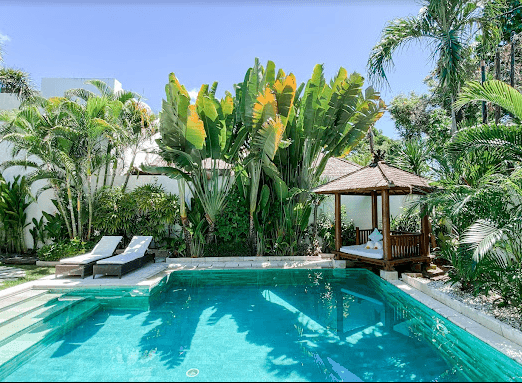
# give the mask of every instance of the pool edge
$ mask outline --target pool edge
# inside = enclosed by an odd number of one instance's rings
[[[434,311],[438,314],[478,339],[482,341],[511,359],[522,365],[522,349],[519,345],[499,334],[491,330],[460,312],[431,297],[423,292],[401,280],[391,281],[387,281],[383,279],[382,282],[391,284],[416,301]]]

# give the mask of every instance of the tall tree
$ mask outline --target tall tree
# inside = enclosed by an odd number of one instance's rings
[[[456,132],[457,126],[456,110],[453,106],[460,88],[465,80],[465,59],[472,51],[472,44],[478,33],[482,35],[482,50],[497,46],[500,36],[499,21],[497,17],[502,11],[502,7],[494,7],[488,8],[488,12],[484,12],[483,2],[476,0],[424,0],[418,15],[394,20],[388,23],[383,31],[381,41],[373,48],[368,61],[368,69],[370,77],[373,81],[387,82],[386,71],[393,66],[393,57],[398,50],[413,42],[426,42],[431,50],[431,54],[436,63],[434,72],[440,88],[448,94],[451,104],[452,132]]]
[[[116,91],[101,80],[90,80],[85,83],[94,86],[102,97],[110,101],[119,101],[122,105],[122,111],[118,117],[118,122],[121,127],[120,134],[108,137],[105,144],[106,150],[105,160],[103,172],[103,181],[102,186],[112,186],[114,182],[115,177],[118,166],[118,154],[122,154],[125,147],[132,144],[136,139],[135,134],[139,135],[142,133],[141,124],[143,117],[144,125],[148,126],[149,118],[139,102],[140,96],[134,92],[123,90]],[[96,98],[100,95],[82,88],[77,89],[72,89],[66,92],[65,96],[69,98],[77,98],[86,102],[91,98]],[[109,185],[108,179],[111,162],[112,164],[112,180]],[[97,175],[97,185],[101,174],[101,171]]]
[[[26,105],[14,113],[0,113],[0,121],[7,122],[0,127],[0,141],[12,142],[13,150],[12,155],[15,159],[20,153],[25,152],[25,159],[17,159],[4,162],[0,167],[23,166],[34,171],[28,175],[28,182],[33,183],[39,180],[47,180],[48,184],[42,187],[39,193],[51,187],[54,191],[59,211],[65,220],[70,238],[89,239],[91,234],[92,212],[92,198],[95,187],[92,175],[102,166],[104,155],[103,142],[109,137],[118,133],[119,126],[113,123],[121,111],[122,105],[118,100],[111,101],[103,97],[92,97],[85,103],[81,104],[65,98],[54,98],[47,100],[40,100],[38,105]],[[82,232],[85,224],[82,212],[82,203],[85,196],[87,201],[89,213],[87,224],[87,233]]]

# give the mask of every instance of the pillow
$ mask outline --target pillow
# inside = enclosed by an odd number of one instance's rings
[[[382,241],[377,241],[379,242],[375,242],[374,245],[374,249],[380,250],[378,249],[383,249],[383,245]]]
[[[369,235],[369,239],[372,241],[377,242],[382,240],[383,239],[383,235],[379,232],[377,228],[375,228],[373,232]]]
[[[370,241],[368,242],[367,243],[365,247],[367,249],[373,249],[375,245],[374,242]]]

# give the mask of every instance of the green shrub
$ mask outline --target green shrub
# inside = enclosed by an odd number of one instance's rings
[[[248,244],[249,232],[249,210],[245,199],[236,187],[227,195],[224,209],[216,220],[215,243],[206,246],[205,251],[205,256],[250,256],[250,248]]]
[[[149,184],[139,187],[128,193],[123,192],[122,188],[104,188],[97,193],[94,204],[93,225],[94,231],[99,235],[122,235],[126,244],[134,235],[150,235],[154,237],[154,241],[157,246],[161,246],[174,230],[174,225],[180,222],[178,196],[166,193],[161,186]]]
[[[410,214],[404,213],[406,214],[400,214],[394,217],[392,215],[390,225],[392,230],[406,232],[420,232],[420,218],[418,214]]]
[[[26,177],[18,176],[14,177],[13,182],[6,182],[0,174],[0,249],[5,248],[7,252],[13,252],[22,253],[27,250],[25,245],[24,230],[28,225],[27,221],[27,215],[26,211],[32,202],[28,183]]]
[[[317,222],[317,235],[322,241],[322,248],[323,252],[328,253],[335,250],[335,225],[333,220],[326,214],[323,213],[319,215]],[[355,245],[356,241],[356,233],[355,226],[352,220],[349,221],[345,218],[341,220],[341,228],[342,242],[343,246]],[[341,216],[346,218],[346,208],[343,204],[341,207]]]
[[[93,249],[96,243],[94,242],[84,242],[78,239],[71,240],[64,240],[51,244],[45,245],[37,251],[37,255],[39,260],[44,261],[59,261],[60,259],[72,257],[78,255],[87,253]]]

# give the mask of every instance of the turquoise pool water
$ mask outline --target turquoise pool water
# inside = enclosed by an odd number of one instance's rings
[[[522,367],[365,270],[238,270],[234,271],[175,272],[159,293],[151,297],[149,310],[132,309],[131,298],[118,304],[118,309],[108,307],[97,312],[60,339],[51,343],[7,377],[7,381],[293,381],[522,381]]]

